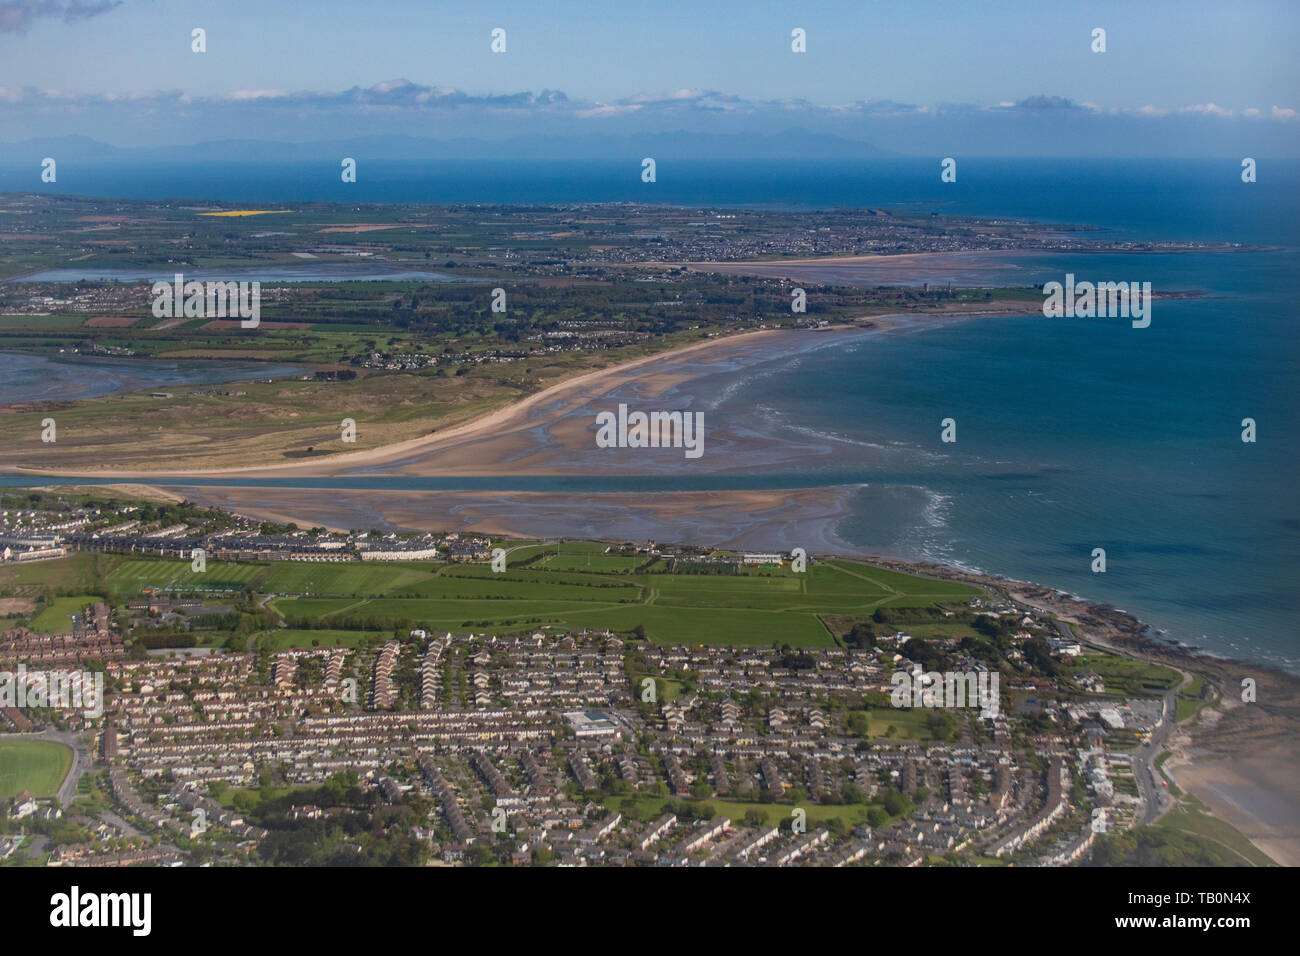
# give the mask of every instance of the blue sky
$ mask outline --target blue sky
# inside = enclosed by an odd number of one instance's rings
[[[167,2],[163,0],[0,0],[0,141],[79,133],[122,145],[206,140],[187,126],[238,126],[249,136],[303,140],[327,126],[333,135],[403,132],[419,136],[508,136],[514,133],[684,128],[746,131],[800,127],[890,144],[927,117],[960,115],[998,129],[998,112],[1059,110],[1082,119],[1090,134],[1108,127],[1158,143],[1162,127],[1199,128],[1198,139],[1210,152],[1218,136],[1226,153],[1240,152],[1235,141],[1250,135],[1284,151],[1296,143],[1300,105],[1300,4],[1292,2],[1030,2],[1026,0],[862,0],[802,3],[551,0],[540,2]],[[493,26],[507,30],[507,53],[495,56],[488,50]],[[206,28],[208,52],[190,52],[190,29]],[[790,52],[791,28],[807,30],[808,53]],[[1092,28],[1107,30],[1107,53],[1090,51]]]

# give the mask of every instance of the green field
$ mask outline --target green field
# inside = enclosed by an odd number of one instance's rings
[[[97,561],[108,556],[78,552],[60,559],[0,568],[0,583],[14,585],[19,592],[41,586],[65,589],[71,588],[84,589],[91,587],[94,581],[94,568]]]
[[[1112,655],[1082,655],[1074,658],[1066,668],[1071,675],[1083,670],[1092,670],[1103,678],[1106,689],[1106,696],[1151,696],[1178,685],[1182,679],[1176,670],[1158,665]]]
[[[545,552],[528,566],[531,568],[552,571],[583,571],[611,573],[630,573],[648,561],[648,556],[605,555],[603,545],[586,549],[573,549],[572,545],[567,544],[560,549],[537,549]]]
[[[71,615],[84,613],[84,608],[102,599],[94,595],[79,595],[75,596],[56,598],[34,618],[30,626],[32,630],[40,633],[53,634],[68,633],[72,631]]]
[[[713,818],[725,816],[731,819],[733,826],[740,826],[741,819],[747,812],[756,811],[763,816],[765,825],[789,828],[794,808],[793,804],[748,802],[719,798],[699,800],[638,795],[634,797],[612,797],[604,801],[608,808],[623,810],[635,806],[637,816],[647,820],[655,818],[675,803],[687,803],[699,809],[711,808]],[[867,821],[867,807],[863,805],[824,805],[806,801],[799,805],[806,811],[806,822],[811,827],[823,826],[833,819],[841,819],[849,828]],[[676,837],[669,837],[669,842],[673,842]]]
[[[0,739],[0,798],[10,798],[25,790],[36,796],[51,796],[56,792],[70,768],[73,755],[71,749],[61,744],[47,741]]]
[[[433,579],[434,573],[431,565],[388,563],[349,563],[327,564],[296,562],[279,562],[269,565],[255,581],[256,589],[265,593],[292,594],[376,596],[396,591],[406,591],[416,584]]]
[[[868,712],[868,736],[872,739],[893,739],[925,742],[931,740],[933,735],[930,726],[930,717],[936,712],[930,709],[896,708],[873,709]]]
[[[586,555],[576,552],[560,571],[542,570],[541,560],[496,575],[484,565],[455,565],[416,583],[393,588],[420,597],[278,598],[271,606],[294,623],[330,627],[342,621],[374,621],[385,626],[404,620],[436,630],[488,629],[522,631],[542,626],[604,628],[626,633],[641,625],[651,640],[668,643],[767,645],[775,642],[808,647],[834,647],[834,639],[820,619],[820,614],[867,615],[878,606],[927,606],[938,602],[963,603],[978,592],[965,585],[922,579],[843,560],[817,564],[801,575],[785,569],[764,575],[710,575],[585,572]],[[634,563],[636,558],[607,559]]]
[[[120,558],[105,577],[108,587],[117,594],[128,597],[138,595],[146,588],[183,591],[236,591],[247,587],[263,566],[250,563],[209,562],[202,573],[194,572],[189,561],[140,558]]]
[[[1225,860],[1224,865],[1236,865],[1273,866],[1277,864],[1230,824],[1201,811],[1199,801],[1191,799],[1167,813],[1155,826],[1182,833],[1207,842],[1221,853],[1228,853],[1233,859]]]
[[[532,562],[495,574],[487,564],[251,562],[209,562],[205,573],[195,573],[187,560],[86,553],[19,569],[18,590],[51,587],[101,589],[128,600],[148,588],[183,591],[250,591],[279,595],[269,605],[291,628],[381,632],[404,626],[453,631],[525,632],[537,629],[607,628],[626,634],[641,626],[650,640],[663,643],[755,645],[788,644],[798,647],[832,647],[836,641],[822,616],[838,621],[866,618],[878,607],[924,607],[938,604],[961,605],[980,592],[972,586],[911,576],[852,561],[821,561],[798,575],[787,568],[738,574],[674,574],[634,571],[644,559],[603,554],[605,544],[574,541],[560,546],[527,545],[511,553]],[[37,617],[38,629],[67,630],[70,614],[94,597],[59,598]],[[969,629],[938,622],[928,628],[961,636]],[[273,637],[274,646],[300,639],[296,634]],[[349,643],[333,633],[327,643]]]
[[[1203,697],[1206,681],[1202,675],[1194,675],[1192,679],[1176,697],[1176,710],[1175,721],[1181,722],[1194,716],[1207,701]]]

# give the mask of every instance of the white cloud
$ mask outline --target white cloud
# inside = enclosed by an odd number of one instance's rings
[[[1219,106],[1211,102],[1204,104],[1197,104],[1181,108],[1178,112],[1191,113],[1196,113],[1224,117],[1230,117],[1234,114],[1231,109]]]
[[[611,105],[607,104],[600,104],[591,108],[578,110],[575,115],[581,119],[607,117],[634,113],[642,109],[642,104]]]
[[[231,92],[228,96],[229,100],[242,101],[272,99],[277,99],[287,97],[288,93],[283,90],[267,89],[252,89],[248,90],[239,90]]]
[[[703,99],[710,95],[707,90],[689,89],[682,88],[674,91],[661,93],[643,93],[627,98],[626,102],[633,103],[677,102]]]

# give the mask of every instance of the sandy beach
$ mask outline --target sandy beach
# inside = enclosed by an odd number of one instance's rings
[[[796,350],[889,331],[899,327],[1025,313],[1024,303],[984,303],[978,311],[927,313],[863,317],[855,325],[813,330],[767,329],[716,337],[570,377],[511,404],[445,429],[413,439],[368,449],[291,462],[241,467],[210,467],[198,462],[186,469],[39,470],[51,476],[136,479],[214,477],[281,478],[377,475],[450,476],[591,474],[593,467],[606,474],[666,473],[682,469],[682,449],[603,449],[595,456],[595,414],[617,408],[617,395],[634,396],[637,402],[654,402],[675,386],[739,362],[756,362]],[[726,471],[742,450],[748,463],[769,465],[798,462],[803,452],[790,443],[727,430],[727,422],[709,422],[707,452],[692,468],[693,472]]]
[[[1201,751],[1190,754],[1177,750],[1164,767],[1180,787],[1203,801],[1216,817],[1230,824],[1273,860],[1284,866],[1300,866],[1300,825],[1296,797],[1300,790],[1300,750],[1294,743],[1289,747],[1280,744],[1257,753],[1238,757],[1211,751]]]
[[[1215,816],[1231,824],[1263,852],[1284,866],[1300,866],[1300,716],[1300,683],[1288,676],[1233,662],[1210,662],[1208,668],[1223,695],[1214,706],[1207,706],[1193,719],[1180,725],[1168,744],[1171,754],[1165,768],[1178,785],[1205,803]],[[1247,703],[1240,699],[1243,676],[1257,681],[1257,700]]]
[[[507,406],[441,432],[390,445],[313,460],[266,466],[147,471],[114,470],[66,472],[44,471],[40,473],[71,477],[82,475],[126,479],[167,477],[242,476],[253,478],[337,475],[371,470],[442,451],[457,450],[456,463],[441,462],[436,471],[411,470],[406,473],[473,475],[490,474],[562,474],[562,469],[547,470],[543,465],[519,460],[522,433],[536,426],[540,420],[558,418],[593,397],[634,379],[651,391],[664,389],[689,374],[665,372],[663,367],[670,364],[726,361],[737,349],[756,348],[773,336],[818,334],[769,329],[721,336],[570,377]]]
[[[521,538],[584,537],[686,543],[748,549],[806,548],[812,554],[855,554],[834,532],[858,486],[771,490],[663,491],[636,493],[404,490],[235,486],[151,486],[147,480],[165,473],[97,473],[96,477],[122,477],[121,490],[227,508],[253,518],[342,530],[351,528],[454,529]],[[166,473],[168,477],[293,478],[336,477],[613,474],[681,473],[680,449],[636,450],[676,454],[674,461],[643,454],[593,460],[593,412],[625,394],[649,403],[693,379],[751,356],[779,354],[787,348],[887,332],[903,322],[944,321],[940,316],[877,317],[859,326],[825,331],[766,330],[717,338],[572,377],[513,404],[437,434],[366,451],[279,466]],[[983,583],[1071,622],[1091,642],[1206,675],[1225,698],[1220,705],[1207,705],[1193,722],[1179,726],[1170,742],[1169,770],[1179,784],[1280,864],[1300,865],[1300,775],[1297,758],[1300,722],[1300,682],[1275,672],[1191,654],[1144,638],[1142,623],[1123,612],[1071,598],[1049,588],[934,566],[896,563],[902,569]],[[725,422],[710,422],[709,447],[725,471],[730,448],[743,447],[746,462],[784,453],[776,442],[767,448],[760,436],[728,436]],[[1243,672],[1260,679],[1261,705],[1233,705],[1231,695]]]
[[[101,496],[106,486],[128,497],[170,504],[180,503],[186,500],[185,495],[167,487],[136,483],[123,482],[111,485],[92,485],[80,486],[74,485],[44,486],[33,486],[31,490],[43,492],[83,494]]]

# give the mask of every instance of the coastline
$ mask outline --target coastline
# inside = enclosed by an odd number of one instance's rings
[[[249,477],[326,477],[348,468],[365,468],[420,454],[452,442],[475,439],[522,421],[534,409],[571,391],[607,383],[654,362],[699,355],[724,345],[731,347],[742,341],[750,343],[786,329],[761,329],[753,331],[711,338],[568,377],[530,395],[441,432],[361,451],[347,452],[312,461],[253,466],[147,471],[129,469],[58,471],[40,470],[18,466],[13,472],[73,478],[81,477],[136,479],[186,477],[244,476]]]
[[[797,521],[819,514],[829,534],[811,542],[810,554],[819,559],[843,557],[918,575],[975,584],[990,593],[1063,621],[1081,643],[1107,652],[1173,668],[1189,679],[1194,673],[1206,679],[1205,701],[1196,714],[1172,725],[1168,739],[1149,756],[1176,794],[1180,788],[1216,819],[1232,827],[1264,855],[1283,866],[1300,865],[1300,732],[1300,680],[1283,672],[1152,639],[1147,625],[1130,613],[1046,586],[934,563],[844,552],[836,546],[833,529],[842,496],[829,509],[820,495],[798,491],[668,493],[668,502],[634,495],[609,495],[600,505],[614,512],[641,511],[656,525],[667,510],[708,535],[708,511],[745,505],[761,527],[778,527],[790,521],[791,509],[799,513]],[[467,492],[439,502],[438,510],[411,504],[412,526],[441,530],[452,527],[512,537],[509,503],[522,500],[529,514],[537,514],[540,500],[568,530],[567,537],[587,537],[572,529],[572,513],[563,507],[563,495]],[[267,502],[262,489],[202,488],[218,493],[210,503],[266,520],[320,523],[301,514],[302,503],[320,495],[328,506],[334,493],[319,489],[279,489],[292,501]],[[183,498],[174,488],[124,483],[91,487],[171,500]],[[1258,704],[1244,704],[1235,699],[1243,676],[1257,682]],[[1182,804],[1182,799],[1162,808],[1158,820]],[[739,542],[716,541],[720,548]]]
[[[977,318],[1006,317],[1026,314],[1024,303],[987,303],[977,310],[894,313],[859,317],[851,324],[820,329],[769,328],[716,336],[570,376],[513,402],[446,429],[399,442],[302,461],[239,466],[208,467],[196,460],[190,467],[149,470],[134,468],[76,469],[39,469],[21,465],[10,466],[9,473],[74,479],[79,478],[137,480],[185,478],[288,478],[337,477],[349,474],[397,474],[457,476],[558,475],[586,473],[565,466],[563,452],[591,447],[590,422],[577,422],[571,415],[594,398],[621,388],[635,387],[641,397],[653,397],[699,374],[699,366],[732,361],[740,354],[764,347],[769,339],[795,335],[801,341],[824,341],[823,337],[881,334],[900,327]],[[548,429],[549,449],[533,433],[537,428]],[[430,461],[441,454],[448,460]]]
[[[1088,646],[1206,678],[1206,698],[1197,715],[1171,725],[1169,737],[1152,756],[1168,755],[1160,772],[1175,786],[1199,800],[1213,817],[1233,827],[1261,852],[1283,866],[1300,864],[1300,679],[1278,670],[1151,638],[1149,626],[1131,613],[1047,586],[933,563],[870,555],[843,548],[833,529],[847,505],[847,495],[822,495],[823,489],[782,491],[674,492],[648,496],[611,493],[583,500],[607,533],[610,515],[624,516],[628,527],[690,527],[693,540],[681,541],[659,532],[654,540],[694,544],[720,532],[712,546],[730,549],[746,548],[746,536],[727,536],[728,521],[712,522],[711,512],[732,513],[739,507],[754,518],[754,543],[792,523],[817,530],[799,536],[816,558],[842,557],[918,575],[973,584],[1020,605],[1041,611],[1065,623],[1075,639]],[[383,506],[383,514],[403,519],[404,526],[425,530],[466,530],[510,538],[587,537],[615,542],[617,535],[584,533],[581,516],[574,524],[573,495],[544,493],[440,492],[433,496],[434,508],[417,494],[404,504],[393,505],[374,500],[402,492],[368,492],[366,507]],[[205,486],[187,490],[202,503],[226,508],[257,519],[322,525],[321,514],[312,515],[312,501],[327,510],[339,507],[338,493],[321,489],[276,489],[281,501],[267,500],[266,489]],[[1256,681],[1260,703],[1247,705],[1236,699],[1243,676]],[[146,485],[101,485],[150,493]],[[516,524],[520,514],[534,521],[525,531]],[[161,495],[176,497],[172,489],[155,489]],[[552,527],[537,526],[538,515]]]
[[[1203,803],[1211,815],[1234,828],[1261,852],[1282,866],[1300,866],[1300,678],[1277,669],[1152,639],[1149,626],[1130,613],[1049,587],[987,574],[975,574],[936,564],[885,560],[883,566],[950,580],[958,580],[996,590],[1012,601],[1048,613],[1075,629],[1072,635],[1086,645],[1206,678],[1204,702],[1193,716],[1173,723],[1170,735],[1151,760],[1174,788],[1179,788]],[[1241,702],[1243,679],[1255,681],[1257,701]],[[1162,767],[1160,754],[1169,754]]]
[[[563,474],[525,456],[530,434],[548,420],[556,423],[595,396],[635,382],[641,396],[654,396],[698,373],[698,368],[674,372],[670,366],[730,361],[742,350],[765,347],[778,336],[839,336],[886,332],[911,319],[928,322],[960,319],[967,313],[866,316],[855,325],[817,331],[768,329],[713,338],[572,376],[525,398],[437,434],[378,448],[294,464],[194,471],[38,473],[52,477],[120,478],[129,484],[104,486],[175,499],[181,487],[189,498],[269,520],[337,527],[325,514],[350,498],[358,520],[354,527],[371,527],[373,518],[423,530],[463,529],[514,537],[536,537],[518,526],[520,514],[566,527],[570,537],[608,537],[610,515],[626,515],[628,538],[645,538],[638,528],[664,527],[655,540],[674,540],[673,527],[686,527],[721,547],[746,545],[710,514],[753,514],[755,535],[775,534],[783,525],[819,528],[807,541],[809,553],[842,554],[849,550],[832,532],[846,500],[835,487],[773,491],[661,492],[653,495],[472,492],[349,492],[329,489],[151,485],[149,478],[204,477],[330,477],[346,470],[392,466],[397,474],[431,473],[410,459],[449,452],[467,459],[459,468],[438,466],[432,474]],[[1279,863],[1300,865],[1300,829],[1293,818],[1280,819],[1239,798],[1243,786],[1269,792],[1268,806],[1300,807],[1300,773],[1293,755],[1280,770],[1273,755],[1300,738],[1300,682],[1286,673],[1151,640],[1146,626],[1133,615],[1043,586],[937,564],[851,554],[885,566],[980,584],[1078,625],[1087,644],[1207,676],[1219,696],[1189,722],[1177,725],[1168,744],[1170,776]],[[1242,675],[1258,680],[1262,705],[1231,705]],[[603,533],[585,533],[582,513],[605,520]],[[560,446],[574,441],[572,426],[559,432]],[[1025,314],[1023,305],[994,315]]]

